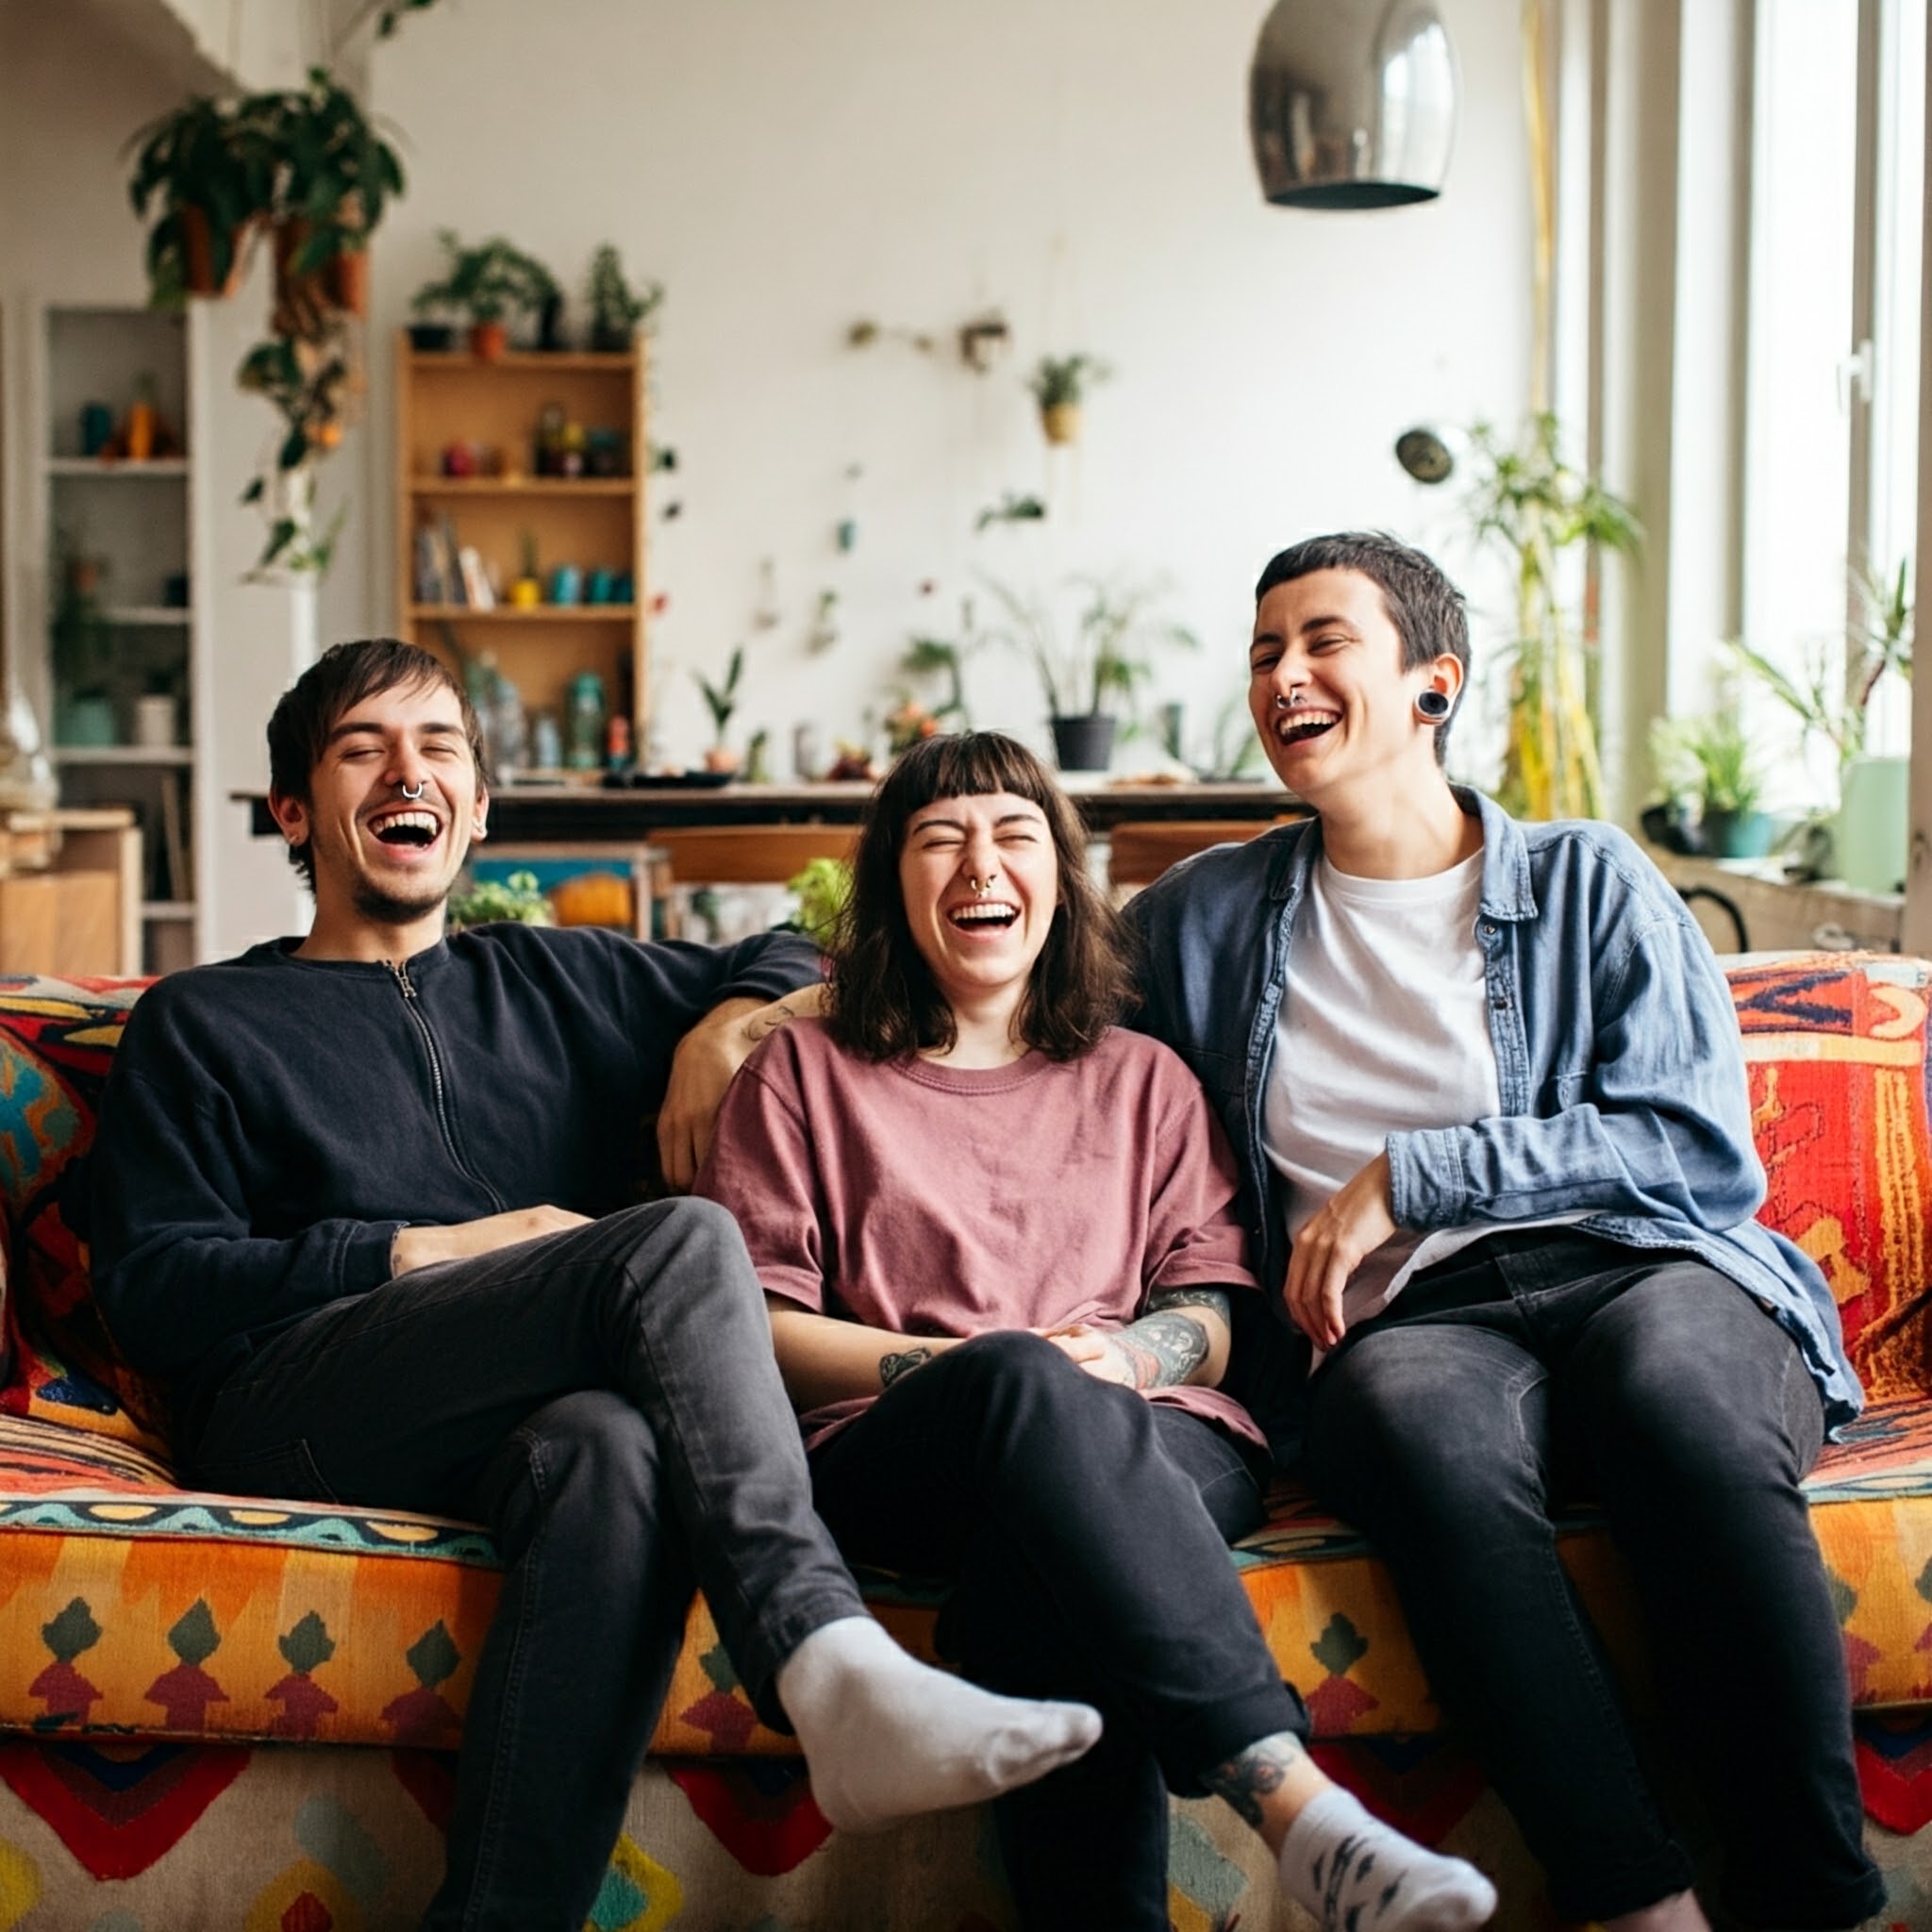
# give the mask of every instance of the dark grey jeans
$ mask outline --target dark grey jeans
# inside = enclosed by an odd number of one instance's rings
[[[458,1765],[445,1878],[425,1926],[578,1932],[591,1909],[670,1680],[693,1586],[703,1588],[726,1649],[764,1716],[783,1722],[771,1687],[776,1668],[812,1629],[863,1610],[855,1584],[816,1513],[794,1417],[773,1361],[763,1297],[734,1221],[712,1203],[680,1200],[627,1209],[583,1227],[471,1259],[424,1269],[306,1318],[248,1360],[216,1397],[192,1460],[196,1479],[216,1490],[458,1514],[488,1524],[508,1566],[500,1605],[477,1662]]]
[[[1823,1404],[1793,1341],[1741,1289],[1699,1261],[1549,1229],[1494,1236],[1417,1276],[1388,1311],[1349,1337],[1318,1369],[1310,1388],[1307,1473],[1320,1495],[1366,1532],[1388,1563],[1428,1679],[1547,1871],[1554,1906],[1565,1919],[1608,1919],[1685,1888],[1691,1870],[1653,1796],[1598,1637],[1557,1553],[1551,1508],[1567,1497],[1600,1503],[1632,1572],[1663,1700],[1721,1834],[1727,1906],[1745,1925],[1821,1928],[1855,1925],[1883,1904],[1883,1881],[1864,1853],[1842,1641],[1800,1484],[1823,1442]]]
[[[993,1813],[1021,1924],[1032,1932],[1164,1932],[1168,1924],[1168,1790],[1200,1796],[1202,1775],[1264,1736],[1308,1733],[1305,1708],[1280,1677],[1227,1553],[1227,1541],[1258,1526],[1264,1510],[1252,1456],[1206,1421],[1089,1376],[1049,1342],[1023,1331],[984,1334],[896,1381],[866,1412],[811,1454],[820,1510],[854,1559],[949,1580],[956,1585],[936,1631],[939,1649],[974,1681],[1012,1695],[1084,1699],[1104,1713],[1100,1743],[1074,1762],[995,1802]]]

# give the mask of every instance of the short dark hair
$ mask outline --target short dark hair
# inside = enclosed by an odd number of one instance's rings
[[[455,695],[481,788],[488,789],[489,774],[480,722],[460,682],[441,659],[416,646],[389,637],[339,642],[324,653],[279,699],[267,726],[271,791],[308,804],[312,775],[338,724],[358,705],[384,691],[402,687],[442,686]],[[315,879],[312,857],[307,841],[289,849],[290,861],[312,888]]]
[[[966,732],[925,739],[901,757],[872,796],[855,853],[853,891],[832,937],[827,1026],[837,1043],[867,1059],[882,1061],[951,1046],[958,1037],[952,1014],[914,941],[904,904],[898,866],[908,826],[915,813],[941,799],[1007,792],[1038,806],[1046,822],[1058,861],[1059,902],[1019,1016],[1020,1038],[1053,1059],[1067,1061],[1091,1049],[1124,1012],[1134,994],[1125,924],[1087,874],[1086,833],[1075,810],[1039,758],[1015,741],[996,732]]]
[[[1466,691],[1471,655],[1465,598],[1431,558],[1386,532],[1343,532],[1307,539],[1277,553],[1265,567],[1255,589],[1257,606],[1277,586],[1324,570],[1352,570],[1376,584],[1386,610],[1402,641],[1404,671],[1424,668],[1444,652],[1453,655],[1463,669]],[[1436,749],[1439,764],[1445,758],[1447,736],[1460,703],[1436,730]]]

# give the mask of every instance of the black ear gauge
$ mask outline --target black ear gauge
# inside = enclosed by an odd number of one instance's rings
[[[1423,720],[1433,724],[1440,724],[1447,718],[1452,708],[1452,701],[1447,693],[1429,687],[1417,693],[1414,703],[1416,711]]]

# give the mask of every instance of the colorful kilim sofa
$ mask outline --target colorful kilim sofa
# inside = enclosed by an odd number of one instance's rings
[[[93,1313],[72,1208],[105,1071],[134,986],[0,980],[0,1222],[9,1364],[0,1382],[0,1932],[370,1931],[413,1924],[436,1880],[470,1671],[497,1592],[492,1550],[475,1527],[417,1516],[184,1492],[173,1477],[152,1395],[116,1361]],[[1732,971],[1774,1221],[1814,1254],[1831,1279],[1873,1403],[1848,1441],[1829,1450],[1812,1483],[1817,1524],[1844,1622],[1871,1842],[1890,1881],[1886,1926],[1932,1928],[1932,1332],[1927,1250],[1932,1185],[1926,1050],[1932,962],[1820,955]],[[668,1707],[591,1923],[604,1932],[663,1927],[984,1932],[1012,1923],[983,1814],[953,1814],[868,1840],[830,1836],[786,1744],[754,1721],[700,1603]],[[1345,1528],[1285,1491],[1270,1524],[1234,1556],[1283,1670],[1307,1698],[1327,1768],[1414,1835],[1473,1857],[1499,1878],[1506,1927],[1550,1924],[1539,1879],[1499,1806],[1440,1724],[1381,1569]],[[1182,1932],[1307,1925],[1274,1900],[1257,1844],[1216,1804],[1174,1807],[1171,1917]],[[1581,1524],[1565,1550],[1641,1686],[1616,1558],[1603,1535]],[[915,1648],[928,1640],[932,1607],[878,1581],[880,1613]]]

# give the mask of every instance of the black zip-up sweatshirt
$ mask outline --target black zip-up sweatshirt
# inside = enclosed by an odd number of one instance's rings
[[[506,923],[460,934],[398,965],[298,960],[287,940],[160,979],[133,1008],[108,1082],[91,1173],[92,1281],[109,1330],[132,1365],[169,1383],[180,1422],[192,1436],[221,1384],[260,1341],[314,1308],[385,1282],[392,1236],[407,1224],[450,1224],[543,1203],[598,1217],[634,1199],[643,1166],[643,1122],[662,1102],[673,1051],[689,1025],[728,997],[777,998],[819,978],[819,957],[803,939],[767,934],[724,950],[681,943],[644,944],[602,928],[546,929]]]

